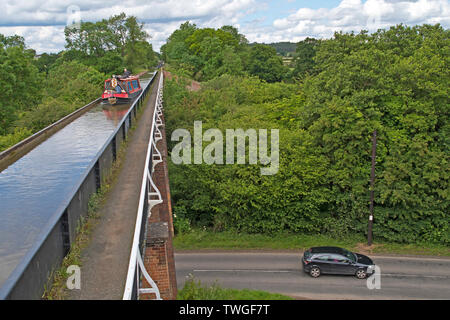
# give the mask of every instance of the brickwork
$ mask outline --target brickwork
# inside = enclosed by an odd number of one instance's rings
[[[144,257],[144,264],[149,272],[150,275],[156,284],[160,292],[161,298],[165,300],[171,300],[175,298],[171,289],[167,262],[168,258],[167,241],[160,241],[162,242],[152,244],[147,246],[145,250]],[[155,294],[141,294],[140,299],[144,300],[149,299],[155,299]],[[143,281],[143,287],[150,287],[145,278]]]

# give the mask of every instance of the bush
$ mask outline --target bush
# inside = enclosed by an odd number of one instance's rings
[[[449,245],[449,206],[448,135],[450,122],[448,116],[450,71],[446,67],[446,50],[449,46],[449,31],[439,26],[425,26],[411,27],[398,26],[372,34],[336,34],[333,39],[322,41],[315,58],[318,73],[305,78],[300,86],[281,83],[268,84],[256,78],[223,75],[203,84],[200,91],[190,92],[174,81],[166,81],[166,115],[168,137],[175,128],[184,128],[193,131],[194,120],[203,120],[203,130],[216,127],[223,133],[228,129],[280,129],[280,165],[278,173],[272,176],[260,176],[261,165],[172,165],[169,169],[174,207],[183,206],[186,218],[195,226],[205,226],[220,230],[233,230],[246,232],[275,234],[281,231],[311,234],[328,234],[338,237],[350,234],[365,235],[369,212],[372,133],[377,130],[377,147],[373,237],[383,240],[402,243],[428,242]]]
[[[15,128],[13,133],[8,134],[6,135],[0,136],[0,152],[1,152],[7,149],[23,140],[32,134],[32,130],[25,128]]]
[[[191,224],[189,220],[185,216],[185,208],[181,206],[177,206],[174,210],[174,219],[173,221],[175,234],[182,234],[189,233],[191,230]]]
[[[84,65],[75,61],[61,63],[53,68],[52,68],[45,83],[45,97],[41,103],[37,104],[22,114],[16,122],[17,126],[30,129],[34,132],[42,129],[90,102],[100,96],[102,90],[102,86],[105,76],[93,68]]]

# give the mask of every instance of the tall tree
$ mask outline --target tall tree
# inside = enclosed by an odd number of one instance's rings
[[[179,28],[172,33],[169,37],[166,43],[161,48],[162,58],[166,61],[172,63],[182,63],[183,58],[189,54],[189,49],[186,39],[192,35],[197,29],[196,25],[186,21],[185,23],[181,24]]]
[[[316,64],[314,60],[320,41],[313,38],[306,37],[306,39],[297,43],[296,51],[295,66],[293,73],[295,77],[303,78],[305,75],[314,73]]]
[[[72,57],[82,61],[88,65],[96,67],[100,71],[109,73],[117,71],[120,60],[126,63],[129,69],[135,68],[139,66],[146,66],[157,63],[151,46],[147,41],[149,35],[144,29],[144,24],[139,22],[136,17],[132,16],[127,17],[124,12],[120,14],[97,22],[82,22],[79,29],[69,26],[65,28],[66,46]],[[108,67],[109,61],[112,64]],[[70,58],[66,54],[66,58]]]
[[[34,56],[31,51],[25,49],[23,38],[15,36],[11,37],[6,37],[0,34],[0,129],[0,134],[4,134],[11,130],[11,126],[17,118],[19,112],[27,110],[40,101],[42,96],[41,90],[42,86],[42,77],[37,68],[33,63]]]
[[[277,56],[276,50],[268,45],[258,44],[251,47],[249,55],[249,60],[247,70],[251,75],[254,75],[268,82],[274,82],[281,81],[287,72],[287,68],[283,64],[281,57]]]

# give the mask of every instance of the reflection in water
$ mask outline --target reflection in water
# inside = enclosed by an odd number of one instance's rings
[[[104,145],[123,117],[129,109],[129,105],[115,106],[108,107],[104,105],[98,104],[89,111],[53,135],[0,173],[0,287],[36,240],[39,234],[52,216],[62,211],[61,204],[73,195],[73,189],[86,171],[89,165],[96,155]],[[149,76],[141,78],[143,88],[149,80]]]
[[[125,116],[129,109],[130,105],[103,105],[102,108],[104,114],[108,120],[112,120],[116,126],[117,126],[121,119]]]

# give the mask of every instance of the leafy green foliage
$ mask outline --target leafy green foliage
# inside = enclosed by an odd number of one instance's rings
[[[17,35],[9,36],[5,36],[1,34],[0,35],[0,44],[3,45],[1,46],[6,48],[13,47],[20,47],[25,48],[25,42],[23,37]]]
[[[161,47],[162,59],[168,62],[173,63],[178,67],[185,68],[185,69],[192,68],[191,65],[193,65],[193,61],[191,62],[191,58],[189,55],[189,48],[186,39],[192,35],[195,31],[197,29],[195,24],[191,24],[188,22],[184,22],[186,23],[181,24],[179,28],[172,33],[165,44]]]
[[[303,78],[309,74],[315,74],[315,68],[316,64],[314,60],[315,55],[319,45],[320,45],[320,41],[313,38],[306,38],[306,39],[297,43],[296,51],[295,66],[293,73],[293,77]]]
[[[265,83],[256,78],[223,75],[202,84],[202,91],[188,92],[184,85],[173,81],[166,81],[166,113],[168,136],[175,128],[185,128],[192,131],[194,120],[203,120],[203,130],[218,128],[222,131],[233,128],[278,128],[280,132],[280,169],[275,176],[260,176],[259,165],[170,165],[170,176],[174,208],[194,225],[211,227],[215,230],[233,230],[251,233],[277,233],[283,231],[326,235],[338,238],[351,234],[365,235],[367,228],[372,137],[374,129],[378,134],[375,191],[374,237],[381,240],[408,243],[429,242],[450,244],[448,167],[449,153],[449,32],[438,25],[409,27],[400,25],[371,34],[337,34],[331,40],[322,40],[309,57],[314,61],[313,72],[306,71],[300,86],[281,83]],[[253,60],[250,54],[244,61]]]
[[[4,135],[0,135],[0,151],[4,150],[18,143],[26,138],[32,134],[32,130],[25,128],[15,128],[13,133],[11,133]]]
[[[149,36],[134,16],[128,17],[123,13],[95,23],[83,21],[79,29],[69,26],[65,28],[66,44],[67,50],[56,54],[43,54],[37,57],[34,50],[25,48],[24,38],[17,36],[6,37],[0,34],[0,152],[35,132],[49,125],[98,97],[101,93],[103,81],[112,74],[121,74],[124,68],[137,72],[148,69],[157,64],[157,57],[150,44],[146,41]]]
[[[56,61],[60,56],[60,54],[51,54],[43,53],[43,54],[33,60],[35,66],[38,68],[39,72],[47,74],[52,66],[54,65]]]
[[[186,212],[184,211],[185,207],[180,206],[175,209],[174,216],[174,221],[173,221],[175,233],[179,235],[181,234],[188,233],[192,230],[191,225],[191,224],[188,218],[186,218]]]
[[[116,52],[112,51],[108,51],[102,57],[97,60],[97,67],[96,65],[97,70],[105,74],[121,74],[123,71],[124,60],[121,55]]]
[[[0,86],[2,87],[0,99],[0,151],[14,145],[33,133],[36,132],[98,97],[101,90],[101,85],[105,76],[96,70],[81,63],[74,61],[70,62],[58,61],[55,56],[47,55],[35,60],[31,51],[24,48],[22,42],[17,40],[12,41],[8,38],[3,42],[10,43],[7,47],[0,46]],[[38,67],[43,68],[40,73]],[[18,46],[11,45],[19,43]]]
[[[170,36],[166,44],[162,46],[161,50],[163,59],[178,68],[184,69],[190,72],[195,79],[206,81],[225,74],[240,76],[246,74],[255,75],[269,82],[281,81],[288,70],[283,65],[282,60],[276,53],[275,49],[269,46],[263,45],[255,45],[249,46],[246,38],[239,33],[237,29],[231,26],[224,26],[218,29],[208,28],[199,29],[194,25],[186,22]]]
[[[157,58],[150,43],[147,42],[148,34],[144,29],[144,25],[138,22],[136,17],[132,16],[127,17],[124,13],[96,22],[82,22],[79,29],[68,25],[65,29],[66,45],[69,55],[65,55],[65,59],[80,61],[87,65],[95,68],[99,71],[107,74],[112,73],[121,73],[124,67],[130,70],[142,68],[148,68],[157,64]]]
[[[249,57],[248,67],[247,68],[250,74],[257,76],[262,79],[268,82],[277,82],[281,81],[284,75],[287,71],[287,69],[283,64],[282,59],[276,54],[276,50],[270,46],[261,44],[258,44],[251,47]]]
[[[7,37],[1,36],[0,43],[0,135],[7,134],[17,117],[18,112],[26,111],[41,100],[41,96],[40,90],[42,87],[41,83],[42,77],[33,63],[33,56],[30,51],[25,49],[23,43],[23,39],[16,37]]]
[[[318,75],[307,80],[304,87],[306,113],[302,127],[314,133],[316,146],[330,160],[327,180],[332,184],[331,191],[334,200],[327,209],[343,217],[348,216],[353,220],[364,222],[363,218],[368,204],[367,178],[370,171],[370,137],[373,130],[378,130],[376,200],[374,233],[392,241],[414,241],[419,239],[449,243],[448,189],[448,141],[445,137],[448,132],[448,108],[449,72],[448,65],[449,33],[438,26],[405,27],[400,25],[387,30],[382,30],[370,36],[363,32],[359,34],[336,34],[334,39],[322,43],[317,53],[316,60],[321,71]],[[365,229],[363,223],[358,228]]]
[[[23,114],[17,122],[20,127],[25,127],[37,131],[65,116],[98,97],[101,92],[101,87],[105,76],[96,70],[76,61],[66,62],[52,69],[45,81],[45,97],[42,102]]]

